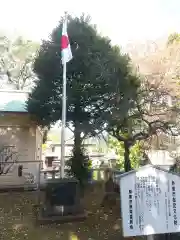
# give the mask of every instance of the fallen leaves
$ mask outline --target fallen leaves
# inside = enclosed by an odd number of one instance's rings
[[[101,239],[103,240],[107,239],[114,240],[121,240],[119,213],[119,206],[112,210],[107,207],[106,208],[100,207],[102,196],[102,192],[98,191],[94,191],[94,193],[86,193],[85,203],[86,209],[88,213],[88,218],[84,222],[80,222],[64,224],[35,226],[33,217],[34,218],[32,210],[37,198],[37,192],[28,193],[26,192],[17,194],[17,193],[11,194],[11,200],[8,195],[4,196],[0,196],[0,220],[1,224],[0,229],[0,237],[4,240],[8,240],[12,239],[17,240],[54,240],[58,239],[65,240],[97,240]]]

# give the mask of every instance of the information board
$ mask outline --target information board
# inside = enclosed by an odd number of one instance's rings
[[[137,172],[133,171],[125,175],[120,178],[121,211],[122,215],[123,225],[123,232],[124,236],[128,236],[149,235],[154,234],[167,233],[180,232],[180,177],[177,175],[166,172],[166,171],[155,168],[152,166],[147,166],[139,169]]]

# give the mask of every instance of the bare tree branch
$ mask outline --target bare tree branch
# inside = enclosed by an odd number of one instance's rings
[[[34,80],[36,80],[36,77],[34,73],[32,68],[35,54],[39,46],[38,44],[29,41],[25,41],[20,38],[16,39],[15,41],[11,41],[5,37],[0,37],[0,71],[1,79],[6,81],[6,84],[8,84],[12,87],[14,87],[17,89],[21,90],[25,88],[31,88]]]

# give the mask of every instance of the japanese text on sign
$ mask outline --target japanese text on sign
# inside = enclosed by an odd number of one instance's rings
[[[180,187],[180,180],[179,176],[168,173],[152,167],[148,168],[142,169],[140,171],[127,175],[120,179],[121,199],[121,207],[123,220],[123,224],[124,236],[129,236],[144,235],[164,233],[173,232],[180,232],[180,208],[176,202],[180,202],[180,194],[176,191],[178,183]]]

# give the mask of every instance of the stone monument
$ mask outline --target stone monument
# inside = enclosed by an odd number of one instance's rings
[[[40,211],[38,215],[38,219],[37,220],[42,223],[48,223],[53,222],[57,223],[62,222],[69,222],[74,221],[83,220],[87,217],[86,216],[85,212],[81,204],[80,197],[79,183],[77,180],[73,179],[50,179],[52,180],[48,180],[45,190],[45,197],[43,205],[40,207]]]

